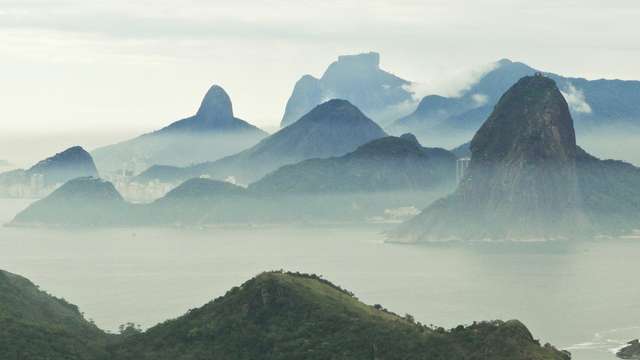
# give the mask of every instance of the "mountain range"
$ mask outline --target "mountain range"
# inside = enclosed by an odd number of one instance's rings
[[[248,187],[252,190],[265,193],[316,193],[398,191],[408,191],[432,189],[449,186],[455,182],[455,167],[456,157],[448,151],[438,148],[424,148],[412,134],[405,134],[400,137],[389,136],[374,140],[362,145],[352,152],[339,157],[306,160],[295,164],[283,166]]]
[[[362,303],[350,292],[318,276],[280,271],[263,273],[230,290],[224,295],[175,319],[166,321],[143,332],[129,329],[118,335],[107,334],[85,319],[75,306],[45,293],[27,279],[0,270],[0,358],[8,360],[29,359],[112,360],[261,359],[382,359],[559,360],[569,360],[571,355],[548,344],[541,346],[524,325],[517,320],[481,322],[448,330],[418,323],[410,316],[401,317],[379,305],[371,306]]]
[[[296,122],[317,106],[332,99],[346,99],[391,134],[414,133],[421,142],[433,146],[450,148],[469,141],[491,113],[502,94],[521,78],[541,71],[522,63],[504,59],[492,64],[489,70],[455,96],[442,96],[434,93],[417,100],[416,83],[398,77],[380,68],[380,54],[373,52],[341,56],[329,66],[319,79],[307,74],[297,82],[287,103],[281,123],[282,129]],[[97,149],[92,152],[99,169],[106,173],[129,170],[136,174],[153,165],[184,167],[217,160],[250,148],[267,134],[242,120],[234,117],[230,99],[222,88],[214,85],[207,93],[196,115],[176,122],[164,128],[131,140]],[[568,103],[577,131],[582,137],[583,145],[587,144],[602,154],[612,154],[633,161],[638,160],[631,154],[624,154],[638,150],[630,143],[618,152],[602,141],[640,127],[640,81],[606,80],[590,80],[544,72],[544,75],[554,80]]]
[[[293,123],[316,106],[331,99],[346,99],[360,109],[367,116],[383,126],[398,118],[400,114],[407,113],[411,110],[413,99],[412,95],[408,88],[411,83],[392,74],[380,69],[380,54],[373,52],[360,54],[340,56],[337,61],[333,62],[319,79],[309,75],[305,75],[296,82],[292,93],[287,102],[284,114],[281,123],[281,127],[285,127]]]
[[[396,208],[421,207],[429,203],[433,198],[449,192],[455,184],[455,155],[443,149],[423,147],[410,133],[399,137],[389,136],[375,139],[342,156],[307,160],[280,168],[245,188],[227,182],[199,177],[186,180],[161,198],[149,204],[133,204],[125,202],[109,182],[93,178],[81,178],[70,181],[51,195],[31,205],[15,217],[12,224],[19,225],[112,226],[117,225],[197,225],[232,223],[286,223],[339,221],[344,222],[362,222]]]
[[[174,122],[163,128],[127,141],[97,149],[92,152],[97,164],[101,171],[110,173],[124,170],[140,170],[155,164],[183,166],[201,162],[215,160],[247,148],[253,145],[266,136],[265,132],[243,120],[234,117],[232,104],[229,96],[221,86],[213,85],[206,93],[196,114],[190,117]]]
[[[493,112],[475,135],[470,145],[471,159],[464,178],[454,193],[433,203],[412,220],[398,228],[392,236],[406,241],[467,240],[493,239],[498,240],[568,239],[601,234],[614,235],[632,230],[640,225],[640,170],[629,164],[617,161],[602,161],[590,155],[577,146],[573,122],[567,102],[552,78],[540,74],[522,78],[501,97]]]
[[[175,182],[205,175],[215,179],[223,180],[233,178],[240,183],[247,184],[284,165],[312,158],[321,158],[342,155],[354,150],[359,146],[371,140],[386,136],[385,132],[374,122],[368,118],[356,107],[347,101],[334,99],[317,106],[293,124],[284,128],[264,139],[254,146],[238,153],[213,162],[207,162],[182,168],[162,168],[152,167],[138,176],[138,181],[147,181],[155,179],[165,182]]]
[[[438,146],[451,147],[468,141],[492,112],[502,94],[522,77],[532,75],[541,71],[519,62],[504,59],[499,61],[475,83],[471,85],[458,96],[446,97],[433,94],[423,97],[414,112],[397,120],[386,129],[391,133],[412,132],[422,141]],[[582,78],[568,77],[546,72],[541,72],[547,77],[554,80],[567,102],[579,134],[584,134],[605,129],[614,129],[632,126],[636,129],[640,126],[640,81],[606,80],[589,80]]]
[[[299,121],[267,138],[251,149],[218,161],[185,168],[152,168],[176,181],[206,176],[211,179],[194,179],[184,183],[155,203],[135,206],[115,197],[101,210],[78,210],[74,204],[74,192],[84,193],[84,187],[72,182],[47,198],[33,204],[17,216],[12,224],[80,225],[84,224],[123,225],[250,223],[280,223],[366,220],[384,213],[424,206],[447,191],[453,182],[455,155],[443,149],[425,148],[411,135],[390,137],[346,100],[333,100],[318,106]],[[620,161],[597,159],[578,146],[568,103],[553,79],[541,74],[522,78],[504,94],[493,112],[470,143],[471,162],[455,193],[432,203],[419,215],[393,232],[394,238],[410,241],[458,239],[510,239],[515,240],[577,238],[587,238],[597,235],[618,235],[637,228],[640,223],[640,169]],[[251,184],[246,188],[215,181],[233,177]],[[87,187],[101,194],[103,183],[91,180]]]

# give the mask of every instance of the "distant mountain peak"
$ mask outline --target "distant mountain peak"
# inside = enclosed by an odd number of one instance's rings
[[[230,97],[222,87],[218,85],[213,85],[207,92],[203,99],[196,115],[200,121],[211,123],[224,122],[233,121],[234,118],[232,105]]]
[[[420,144],[416,136],[411,133],[405,133],[400,136],[401,139],[407,140],[415,144],[420,145]]]
[[[290,98],[287,103],[281,126],[285,127],[293,123],[316,106],[330,98],[339,98],[348,100],[356,106],[370,118],[380,124],[386,124],[409,111],[406,105],[414,101],[412,94],[407,88],[410,82],[380,68],[380,54],[372,52],[339,56],[337,60],[330,64],[320,78],[316,78],[310,75],[304,75],[296,83]]]
[[[502,96],[493,112],[474,137],[471,144],[472,157],[480,161],[487,159],[499,160],[519,152],[521,156],[534,156],[546,161],[555,158],[561,158],[568,161],[575,159],[576,139],[569,107],[553,79],[540,75],[522,77],[510,90]]]
[[[91,158],[90,154],[80,146],[74,146],[69,148],[68,148],[63,151],[43,160],[39,162],[30,169],[35,171],[46,164],[57,162],[65,162],[81,160],[86,160]]]
[[[94,163],[92,156],[80,146],[74,146],[65,150],[39,162],[27,170],[27,174],[31,175],[36,174],[44,175],[44,181],[51,184],[60,182],[63,183],[76,177],[87,176],[98,176],[98,172]]]
[[[343,99],[331,99],[317,106],[300,119],[306,122],[324,122],[347,121],[356,121],[365,116],[359,109],[348,101]],[[352,117],[348,116],[336,116],[343,114],[352,114],[357,116]]]
[[[135,171],[157,164],[177,166],[184,166],[195,163],[216,160],[252,146],[267,135],[267,133],[245,121],[234,116],[232,102],[226,91],[220,85],[212,85],[203,98],[196,114],[171,123],[160,129],[120,143],[107,146],[94,150],[93,154],[100,169],[104,172],[119,172],[134,165]]]
[[[349,66],[350,65],[363,66],[378,69],[380,64],[380,54],[376,52],[369,52],[367,53],[363,53],[351,55],[342,55],[338,57],[337,64]]]
[[[500,98],[492,113],[475,135],[471,143],[471,162],[455,194],[435,202],[405,227],[419,239],[449,238],[476,239],[511,239],[524,240],[539,238],[554,238],[566,236],[584,223],[580,209],[576,165],[576,144],[573,123],[567,103],[553,80],[542,75],[524,76]]]

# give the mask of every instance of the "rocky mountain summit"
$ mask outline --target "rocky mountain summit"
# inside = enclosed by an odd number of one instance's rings
[[[303,76],[295,85],[293,92],[288,100],[281,124],[282,128],[293,123],[316,106],[330,99],[346,99],[364,112],[369,117],[380,124],[387,124],[392,120],[397,119],[413,102],[411,93],[407,88],[411,83],[392,74],[380,69],[380,54],[373,52],[360,54],[340,56],[337,61],[331,64],[319,79],[309,75]]]
[[[234,116],[232,104],[230,97],[223,88],[217,85],[213,85],[206,93],[197,112],[194,116],[181,120],[175,122],[153,133],[160,134],[186,132],[214,132],[235,130],[238,131],[248,131],[252,132],[263,133],[263,131],[250,124],[243,120],[239,119]]]
[[[110,172],[129,167],[139,171],[151,165],[156,164],[182,166],[200,162],[214,160],[252,146],[267,135],[264,131],[234,116],[231,99],[222,87],[214,84],[206,93],[196,114],[192,116],[172,123],[161,129],[124,142],[93,150],[93,154],[99,167],[105,171]]]

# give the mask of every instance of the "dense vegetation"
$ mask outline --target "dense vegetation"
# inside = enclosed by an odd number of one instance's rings
[[[167,321],[143,332],[132,323],[121,326],[121,335],[108,335],[83,318],[77,307],[43,292],[26,279],[0,271],[0,358],[4,360],[41,359],[97,360],[196,359],[417,359],[567,360],[571,356],[548,345],[540,346],[523,324],[515,320],[475,323],[469,327],[460,326],[452,330],[423,326],[408,315],[401,317],[378,305],[370,306],[363,304],[351,293],[315,275],[279,272],[264,273],[229,291],[223,296],[176,319]]]
[[[411,316],[400,317],[377,306],[369,306],[362,303],[350,293],[316,276],[296,273],[271,272],[262,274],[231,290],[225,295],[177,319],[168,321],[150,329],[143,334],[131,336],[125,343],[110,347],[113,358],[130,360],[137,359],[494,359],[567,359],[568,355],[549,346],[541,347],[522,324],[516,321],[477,323],[467,327],[459,327],[449,331],[428,327],[415,323]]]
[[[108,337],[93,324],[85,320],[76,306],[42,292],[32,283],[27,279],[0,270],[0,359],[7,360],[47,360],[51,359],[80,360],[94,359],[105,354],[104,348]]]

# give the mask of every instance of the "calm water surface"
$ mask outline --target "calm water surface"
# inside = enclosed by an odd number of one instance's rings
[[[640,290],[637,285],[640,253],[640,240],[570,244],[549,243],[545,244],[426,246],[384,244],[380,227],[362,228],[247,228],[196,230],[164,229],[64,230],[26,229],[0,227],[0,268],[28,277],[43,289],[78,305],[85,315],[104,329],[115,330],[119,324],[132,321],[147,327],[201,305],[264,270],[281,269],[322,274],[326,278],[352,291],[367,304],[379,303],[397,313],[411,313],[420,322],[448,327],[483,319],[521,319],[536,337],[571,351],[578,360],[615,359],[611,351],[626,341],[640,337]],[[30,202],[21,200],[0,200],[0,221],[5,222]]]

